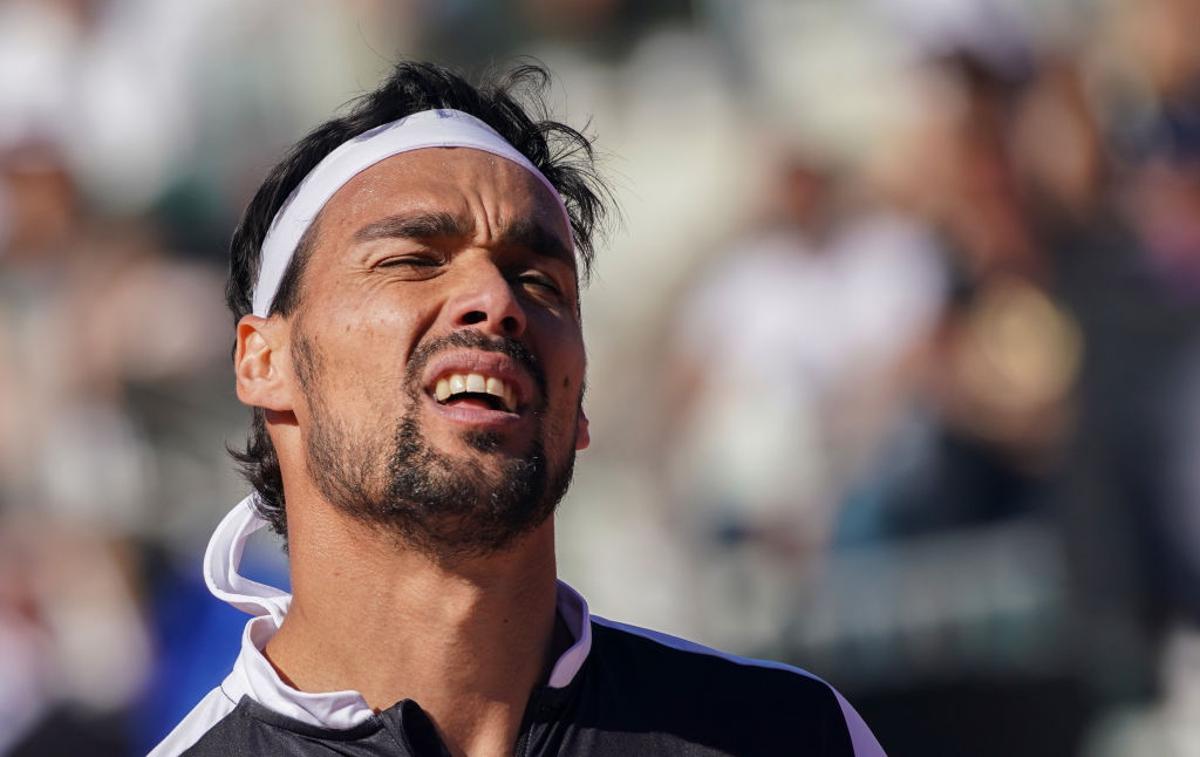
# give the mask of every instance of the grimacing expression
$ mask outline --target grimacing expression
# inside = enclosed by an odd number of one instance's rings
[[[292,317],[291,354],[303,400],[294,407],[310,474],[325,498],[348,514],[390,529],[406,544],[442,557],[482,554],[502,548],[549,517],[569,483],[575,452],[588,444],[581,405],[585,368],[576,267],[566,221],[548,189],[525,169],[502,158],[467,148],[432,148],[396,155],[360,173],[335,194],[319,217],[314,245],[300,284],[300,304]]]

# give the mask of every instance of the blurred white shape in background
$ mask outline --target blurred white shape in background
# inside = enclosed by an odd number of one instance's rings
[[[110,212],[142,210],[169,188],[170,183],[197,161],[214,160],[220,165],[258,153],[264,147],[281,148],[346,99],[346,84],[359,79],[366,88],[385,62],[373,52],[363,30],[372,28],[368,16],[316,0],[241,2],[234,0],[77,2],[13,0],[0,6],[0,69],[7,73],[0,82],[0,146],[38,135],[61,145],[84,187]],[[241,144],[232,121],[255,129],[247,133],[254,145]],[[225,145],[208,156],[199,153],[218,145]]]

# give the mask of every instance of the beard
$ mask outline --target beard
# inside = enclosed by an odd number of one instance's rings
[[[573,444],[567,446],[564,462],[553,471],[544,447],[546,382],[535,358],[521,343],[468,330],[455,332],[422,346],[414,353],[405,372],[404,391],[408,409],[393,424],[391,434],[355,434],[327,405],[320,387],[323,361],[314,344],[301,333],[295,344],[296,371],[311,410],[311,427],[307,436],[306,455],[309,470],[325,499],[339,510],[371,526],[387,530],[403,547],[414,549],[441,563],[498,553],[546,521],[564,496],[572,477],[575,452]],[[529,407],[534,427],[530,443],[519,456],[498,455],[504,437],[498,432],[465,431],[461,437],[468,447],[492,458],[487,465],[472,456],[451,455],[434,447],[424,435],[420,423],[423,368],[431,357],[448,348],[469,348],[502,353],[519,362],[534,378],[540,398]]]

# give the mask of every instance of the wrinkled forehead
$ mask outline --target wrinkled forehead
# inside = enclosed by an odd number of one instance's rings
[[[362,171],[338,190],[321,213],[321,225],[341,226],[404,213],[444,213],[459,219],[466,225],[477,225],[482,222],[496,227],[535,224],[568,249],[573,247],[570,234],[558,200],[538,177],[521,165],[496,155],[466,147],[434,147],[411,151],[390,157]]]

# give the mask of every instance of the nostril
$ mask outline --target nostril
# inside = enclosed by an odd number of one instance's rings
[[[523,331],[523,320],[517,315],[504,315],[497,321],[484,310],[470,310],[460,316],[459,323],[464,326],[475,326],[486,327],[489,323],[501,333],[510,337],[518,335]]]

